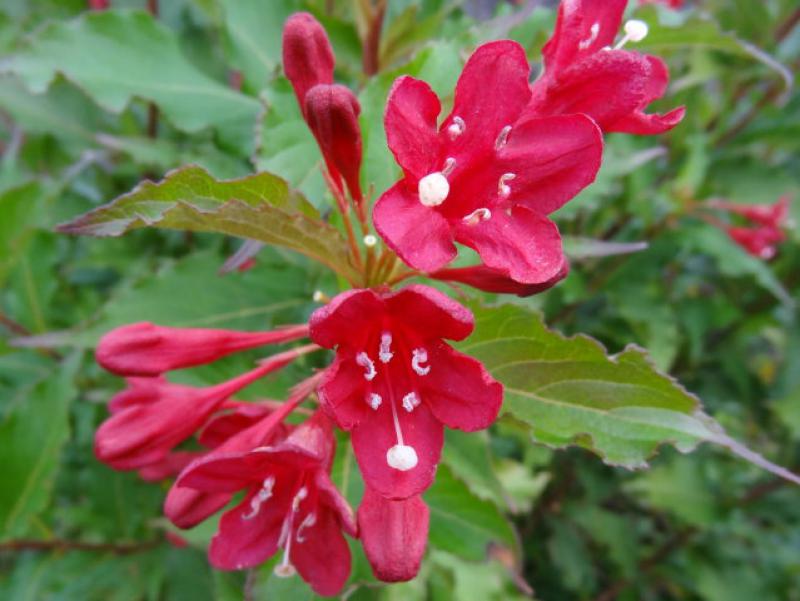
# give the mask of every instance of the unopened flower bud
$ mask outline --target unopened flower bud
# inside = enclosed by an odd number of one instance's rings
[[[310,89],[305,96],[304,111],[308,124],[318,143],[329,170],[336,180],[336,174],[340,174],[355,200],[360,201],[362,197],[359,180],[359,175],[362,157],[362,142],[358,118],[360,106],[353,92],[344,86],[320,84]]]
[[[309,89],[318,84],[332,84],[335,60],[329,39],[322,25],[310,13],[295,13],[284,24],[282,50],[284,72],[294,88],[301,110],[305,116],[304,99]]]

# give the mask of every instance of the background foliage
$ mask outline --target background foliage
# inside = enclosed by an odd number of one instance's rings
[[[696,215],[696,204],[711,197],[763,204],[800,191],[800,96],[791,89],[792,72],[800,65],[800,14],[793,0],[706,0],[677,13],[649,6],[637,10],[652,32],[637,48],[666,57],[674,79],[662,108],[687,104],[687,119],[669,135],[651,138],[610,135],[600,180],[556,215],[574,261],[571,276],[546,294],[497,306],[490,295],[477,305],[479,331],[461,347],[484,360],[509,387],[505,417],[487,434],[448,433],[444,462],[426,499],[431,507],[431,539],[423,571],[413,583],[379,587],[358,551],[348,593],[352,599],[610,599],[800,600],[800,508],[796,490],[714,446],[702,445],[690,457],[656,443],[669,439],[684,451],[715,435],[691,423],[694,401],[665,379],[647,377],[623,400],[614,381],[624,369],[628,383],[652,363],[675,376],[732,435],[780,464],[800,468],[800,330],[797,325],[800,258],[795,230],[770,264],[752,258]],[[240,242],[217,234],[140,229],[121,238],[87,239],[53,233],[54,226],[189,163],[200,166],[171,178],[234,178],[265,169],[283,176],[305,199],[267,175],[256,182],[275,199],[270,213],[278,223],[286,211],[328,215],[318,153],[280,70],[280,28],[288,13],[310,9],[327,27],[337,54],[337,77],[359,91],[365,147],[365,180],[378,194],[398,176],[382,132],[383,103],[394,76],[406,72],[427,80],[441,96],[451,93],[465,50],[484,40],[508,36],[523,43],[534,62],[553,25],[554,11],[542,2],[516,3],[391,0],[387,11],[377,76],[366,78],[360,65],[366,1],[162,0],[157,20],[147,13],[144,0],[118,0],[111,12],[87,14],[83,0],[5,0],[0,8],[0,466],[0,597],[7,599],[238,599],[313,598],[302,581],[272,578],[269,566],[249,575],[211,572],[202,551],[214,525],[201,527],[177,541],[159,509],[166,488],[99,465],[92,453],[93,432],[120,382],[93,365],[91,349],[100,335],[113,326],[143,319],[167,325],[260,328],[307,318],[315,289],[335,293],[341,283],[325,268],[284,248],[262,250],[253,269],[220,275],[219,268]],[[318,232],[292,220],[293,235],[315,240],[310,256],[322,257],[346,279],[334,230]],[[557,405],[582,393],[569,375],[575,360],[592,364],[594,408],[590,425],[579,404]],[[334,480],[356,505],[363,488],[348,446],[342,444],[334,468]],[[239,372],[251,357],[237,357],[180,374],[188,383],[213,383]],[[280,397],[294,378],[292,370],[248,389],[249,398]],[[660,394],[675,395],[669,433],[648,426]],[[602,256],[612,243],[643,241],[650,245],[635,254]],[[540,325],[537,309],[547,325],[568,334],[585,333],[600,341],[614,357],[588,339],[568,341]],[[532,392],[527,380],[547,361],[548,389]],[[503,367],[504,352],[524,360],[524,367]],[[208,202],[228,197],[210,183]],[[241,90],[229,84],[234,71],[241,74]]]

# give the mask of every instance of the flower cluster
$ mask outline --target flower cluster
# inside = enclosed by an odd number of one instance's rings
[[[785,228],[790,227],[789,212],[790,196],[783,196],[771,205],[762,205],[742,204],[721,200],[709,200],[702,207],[714,209],[739,217],[748,225],[731,225],[707,216],[707,220],[727,233],[730,238],[750,254],[758,258],[766,260],[773,258],[777,252],[777,245],[786,239]]]
[[[285,23],[282,61],[305,121],[318,143],[324,161],[326,178],[347,229],[354,266],[364,272],[364,286],[337,294],[312,314],[308,323],[262,332],[168,328],[140,322],[108,332],[97,348],[98,363],[127,380],[127,388],[110,400],[110,416],[96,433],[96,457],[118,470],[135,470],[148,480],[176,477],[165,501],[165,514],[179,528],[190,528],[227,507],[209,549],[210,562],[220,570],[253,567],[279,554],[274,572],[284,577],[298,572],[319,595],[340,592],[350,572],[350,551],[345,535],[359,539],[376,576],[386,582],[414,578],[427,545],[429,510],[421,496],[434,480],[447,427],[470,432],[490,427],[500,412],[504,390],[479,361],[455,350],[448,342],[466,339],[475,328],[471,310],[424,283],[392,288],[404,278],[425,276],[500,293],[531,295],[554,285],[569,272],[558,229],[549,216],[592,182],[601,164],[604,132],[661,133],[681,121],[683,108],[660,114],[644,112],[666,90],[667,72],[661,59],[621,49],[647,34],[644,23],[629,21],[617,42],[625,0],[563,0],[554,33],[544,49],[544,73],[531,84],[529,62],[520,44],[506,40],[484,43],[469,57],[456,85],[451,113],[440,121],[441,101],[425,82],[406,76],[395,80],[384,111],[387,142],[404,175],[373,205],[373,225],[387,247],[376,257],[377,238],[370,233],[360,175],[362,150],[358,99],[347,87],[334,83],[335,56],[323,27],[309,14],[296,14]],[[230,354],[309,338],[310,342],[262,359],[252,370],[206,389],[172,383],[166,376],[172,371],[210,363]],[[333,363],[294,386],[285,401],[242,402],[234,398],[243,388],[313,351],[334,350]],[[366,489],[354,514],[330,478],[335,448],[334,425],[348,433]],[[468,267],[448,266],[458,253],[457,243],[475,249],[482,263]],[[351,205],[365,235],[361,243],[354,237],[350,218]],[[308,416],[298,426],[285,422],[289,414]],[[319,404],[313,411],[302,405],[308,399]],[[411,269],[397,266],[397,256]]]

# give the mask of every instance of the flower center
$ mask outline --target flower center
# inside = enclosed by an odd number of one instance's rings
[[[419,180],[418,187],[419,200],[424,206],[433,207],[441,205],[448,197],[450,190],[450,185],[447,177],[452,173],[456,163],[455,159],[451,157],[446,160],[442,171],[433,172],[423,177]]]

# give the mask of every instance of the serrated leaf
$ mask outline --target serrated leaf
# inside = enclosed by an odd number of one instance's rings
[[[151,227],[194,231],[217,232],[251,239],[291,249],[315,259],[353,282],[358,276],[349,260],[347,246],[343,238],[335,228],[321,221],[318,212],[298,193],[291,191],[284,180],[269,173],[262,173],[238,179],[218,181],[200,167],[190,166],[169,172],[160,183],[144,182],[132,191],[103,206],[60,226],[59,230],[66,233],[100,236],[118,236],[132,229]]]
[[[214,128],[245,156],[253,150],[253,130],[260,105],[256,99],[246,96],[211,78],[188,61],[182,52],[175,34],[147,13],[136,11],[104,11],[87,13],[69,22],[55,22],[45,27],[30,38],[24,48],[0,62],[0,73],[13,73],[21,77],[32,93],[43,93],[59,73],[80,87],[106,110],[119,114],[135,97],[155,102],[169,121],[177,128],[187,132],[196,132],[209,127]]]

